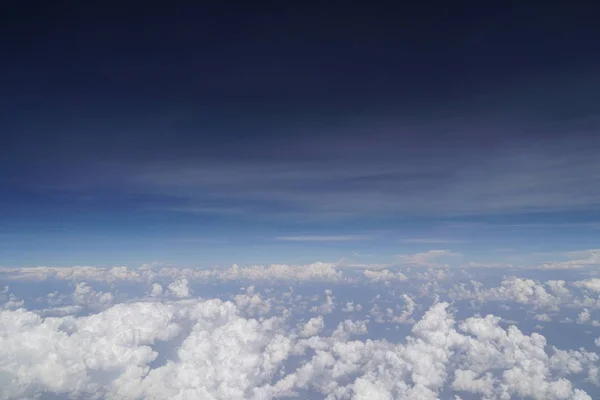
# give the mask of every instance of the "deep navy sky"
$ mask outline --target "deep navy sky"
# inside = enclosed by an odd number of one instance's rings
[[[298,262],[355,257],[357,263],[442,247],[490,262],[506,256],[507,249],[525,261],[528,253],[587,249],[597,246],[600,230],[600,25],[597,20],[600,10],[592,5],[535,6],[532,2],[460,3],[383,6],[329,2],[314,7],[304,2],[209,2],[205,5],[177,2],[110,6],[102,2],[54,2],[31,5],[18,3],[3,9],[0,26],[0,266],[140,263],[156,260],[190,265],[265,262]]]

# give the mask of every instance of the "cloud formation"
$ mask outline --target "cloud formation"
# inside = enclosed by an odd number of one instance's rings
[[[323,335],[326,324],[323,314],[312,318],[302,326],[295,328],[286,323],[286,316],[256,319],[243,316],[241,310],[251,304],[258,306],[264,301],[249,287],[244,298],[238,298],[235,303],[212,299],[207,300],[189,299],[174,301],[140,301],[115,305],[90,316],[43,317],[25,309],[0,311],[0,399],[31,397],[48,392],[56,395],[118,399],[273,399],[304,392],[331,399],[438,399],[442,390],[474,394],[490,400],[515,397],[538,399],[592,399],[585,392],[574,387],[567,377],[584,375],[592,382],[598,382],[598,355],[582,349],[574,350],[547,349],[545,337],[536,333],[527,336],[514,326],[505,329],[500,326],[500,318],[492,315],[470,317],[457,322],[447,303],[435,303],[413,327],[411,335],[402,343],[393,344],[385,340],[362,340],[354,338],[369,332],[364,321],[345,320],[329,334]],[[405,295],[405,309],[397,322],[407,321],[414,310],[414,301]],[[290,370],[286,366],[293,357],[301,361]]]
[[[321,235],[308,236],[285,236],[277,237],[277,240],[297,242],[339,242],[354,241],[365,240],[370,239],[370,236],[364,235],[329,235],[325,236]]]
[[[449,250],[428,250],[430,251],[407,255],[398,255],[398,261],[403,265],[421,267],[447,267],[450,265],[441,263],[435,261],[441,258],[452,257],[460,256],[460,254],[453,252]]]

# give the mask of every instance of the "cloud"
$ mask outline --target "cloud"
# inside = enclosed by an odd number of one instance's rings
[[[315,335],[322,331],[324,327],[324,320],[322,315],[312,318],[305,324],[300,334],[301,337],[310,337]]]
[[[414,244],[453,244],[468,243],[468,240],[451,239],[443,238],[406,238],[399,240],[403,243]]]
[[[419,267],[447,267],[449,264],[442,264],[434,262],[436,260],[440,258],[449,257],[456,257],[461,255],[459,253],[455,253],[449,250],[430,250],[428,251],[414,254],[410,255],[398,255],[397,257],[399,261],[402,265],[414,266]]]
[[[334,235],[322,236],[317,235],[313,236],[285,236],[275,238],[282,241],[303,242],[336,242],[355,241],[366,240],[370,239],[370,236],[362,235]]]
[[[260,293],[257,293],[254,286],[251,286],[246,289],[246,294],[239,294],[234,297],[234,302],[239,310],[242,310],[246,315],[255,316],[263,316],[267,315],[271,311],[272,307],[271,301],[267,299],[265,300]]]
[[[298,219],[366,216],[405,215],[450,216],[465,215],[511,214],[536,211],[556,211],[592,209],[600,203],[600,162],[591,147],[582,148],[577,145],[569,148],[557,143],[534,144],[511,141],[497,147],[493,155],[484,152],[466,157],[462,151],[438,153],[429,146],[421,146],[422,154],[415,154],[411,146],[390,146],[388,138],[368,149],[345,138],[338,142],[320,146],[311,141],[311,150],[304,148],[306,158],[302,161],[282,154],[280,145],[259,163],[237,159],[225,162],[204,157],[202,161],[177,159],[164,162],[135,162],[130,160],[111,166],[96,163],[77,168],[78,174],[60,174],[60,185],[78,188],[79,193],[92,192],[107,185],[119,188],[125,202],[134,195],[139,207],[217,214],[239,214],[294,218]],[[302,145],[295,143],[287,149],[296,155]],[[161,201],[155,200],[157,194],[161,195]],[[582,176],[590,177],[583,183]]]
[[[311,392],[319,398],[342,399],[399,398],[417,400],[438,399],[444,392],[460,395],[467,393],[489,399],[519,397],[537,399],[592,399],[589,395],[573,386],[568,376],[585,376],[592,381],[598,381],[598,355],[584,350],[563,350],[547,345],[546,339],[538,333],[527,335],[514,326],[505,329],[500,326],[500,318],[493,315],[471,317],[457,321],[447,302],[434,303],[412,328],[411,333],[403,342],[393,343],[387,340],[360,337],[369,333],[366,321],[343,320],[328,336],[323,315],[318,316],[299,326],[286,320],[290,316],[253,318],[246,315],[250,310],[270,310],[261,307],[272,300],[263,298],[251,285],[232,302],[213,299],[148,299],[114,305],[87,316],[43,317],[26,309],[0,310],[0,398],[33,398],[43,393],[62,397],[174,399],[235,399],[266,400]],[[397,323],[410,320],[416,305],[411,296],[403,295],[404,307]],[[325,294],[328,306],[333,300],[329,289]]]
[[[512,269],[516,268],[516,266],[512,264],[503,262],[493,262],[487,263],[473,262],[469,262],[466,264],[461,265],[462,267],[467,268],[493,268],[508,269]]]
[[[172,283],[168,285],[168,290],[170,294],[174,296],[179,298],[183,298],[190,297],[192,292],[189,286],[189,282],[185,277],[179,280]]]
[[[325,291],[325,301],[321,305],[312,307],[310,311],[314,313],[323,314],[331,314],[335,308],[335,304],[333,295],[331,289],[330,291],[329,289]]]
[[[402,297],[405,303],[403,307],[401,315],[392,317],[392,322],[397,323],[414,323],[414,319],[411,319],[416,307],[416,304],[412,298],[406,294],[403,294]]]
[[[9,292],[9,287],[5,286],[3,290],[0,293],[0,306],[5,309],[14,309],[22,307],[24,304],[24,300],[19,298],[13,294]]]
[[[586,289],[595,292],[600,292],[600,278],[591,278],[589,279],[572,282],[573,286],[574,286]]]
[[[340,282],[344,281],[344,276],[335,263],[316,262],[311,264],[301,265],[274,264],[268,265],[256,265],[244,266],[234,265],[228,268],[212,268],[208,269],[198,268],[192,269],[186,268],[145,266],[137,268],[132,268],[124,266],[107,268],[86,266],[62,267],[31,267],[0,270],[0,277],[7,280],[34,281],[41,281],[55,279],[79,282],[88,281],[93,281],[109,283],[122,282],[137,282],[150,284],[162,279],[176,281],[187,278],[188,282],[197,281],[234,281],[238,280],[261,281],[323,281]]]
[[[577,269],[591,267],[596,267],[600,266],[600,249],[593,249],[589,250],[581,251],[563,253],[563,255],[573,259],[568,261],[558,262],[552,262],[543,264],[539,267],[542,269]]]
[[[151,297],[157,297],[163,294],[163,286],[157,283],[153,283],[152,286],[150,294]]]
[[[401,272],[391,272],[388,270],[365,270],[363,273],[365,277],[372,281],[377,282],[404,281],[408,279],[406,275]]]
[[[75,304],[83,306],[92,308],[101,309],[105,308],[111,305],[115,301],[114,297],[111,293],[105,292],[97,292],[87,284],[83,282],[77,282],[76,285],[75,290],[72,296]]]
[[[531,279],[523,278],[515,276],[504,277],[499,286],[489,288],[485,288],[481,282],[471,281],[469,286],[463,283],[454,286],[449,292],[451,298],[466,300],[475,300],[480,303],[485,303],[486,301],[513,302],[527,305],[535,309],[544,309],[557,310],[560,306],[573,301],[573,294],[565,287],[565,281],[555,280],[544,283]]]
[[[356,304],[353,302],[347,302],[345,306],[346,307],[343,307],[341,311],[344,312],[352,312],[356,311],[358,312],[362,311],[362,305],[358,304]]]

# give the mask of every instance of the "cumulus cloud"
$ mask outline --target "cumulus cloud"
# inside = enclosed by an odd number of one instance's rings
[[[583,280],[573,282],[573,286],[574,286],[582,288],[598,293],[600,292],[600,279],[598,278],[593,278],[589,279]]]
[[[328,290],[325,291],[325,300],[321,305],[312,307],[310,311],[315,313],[322,314],[328,314],[332,313],[335,307],[334,299],[332,291],[328,289]]]
[[[271,301],[267,299],[263,299],[262,295],[256,292],[254,286],[251,286],[246,289],[246,293],[237,295],[234,297],[234,301],[239,310],[243,310],[247,315],[256,316],[263,316],[268,314],[271,310],[272,306]]]
[[[362,305],[360,304],[356,304],[355,306],[354,302],[347,302],[345,306],[342,308],[342,312],[352,312],[356,311],[358,312],[362,311]]]
[[[21,307],[24,305],[24,300],[20,299],[9,291],[9,287],[5,286],[3,290],[0,293],[0,306],[5,309],[13,309]]]
[[[376,282],[381,281],[385,282],[396,281],[403,281],[408,279],[406,275],[401,272],[391,272],[386,269],[384,270],[364,270],[364,276],[370,280]]]
[[[194,269],[170,267],[155,265],[147,265],[137,268],[132,268],[124,266],[108,268],[86,266],[64,267],[32,267],[12,269],[1,269],[0,275],[3,279],[10,280],[39,281],[56,279],[80,282],[102,282],[106,283],[125,282],[154,283],[160,280],[177,280],[186,279],[190,282],[197,281],[203,282],[212,280],[225,281],[247,280],[252,281],[315,281],[344,282],[343,272],[337,268],[337,264],[317,262],[306,265],[291,265],[281,264],[241,266],[237,265],[227,268]]]
[[[100,309],[105,308],[111,305],[114,301],[114,297],[111,293],[105,292],[97,292],[87,284],[83,282],[76,283],[74,294],[73,292],[73,299],[75,304],[87,307]]]
[[[312,318],[305,324],[300,334],[301,337],[310,337],[315,335],[322,331],[324,327],[324,320],[322,315]]]
[[[411,318],[415,310],[415,303],[411,297],[406,294],[403,294],[402,297],[405,303],[402,310],[401,315],[392,317],[392,322],[397,323],[414,323],[414,319]]]
[[[157,283],[153,283],[151,289],[150,296],[153,297],[157,297],[162,295],[163,293],[163,286]]]
[[[26,309],[0,310],[0,399],[33,398],[42,393],[52,393],[58,396],[117,399],[238,399],[265,400],[284,397],[307,391],[329,399],[438,399],[443,391],[454,391],[453,395],[468,398],[465,393],[498,400],[516,397],[539,399],[592,399],[589,395],[574,386],[568,377],[582,375],[597,381],[598,355],[584,350],[563,350],[548,346],[545,338],[537,333],[526,335],[514,326],[505,329],[500,326],[500,318],[492,315],[471,317],[457,321],[448,303],[435,303],[412,328],[412,333],[400,344],[360,337],[369,333],[366,321],[343,320],[329,335],[324,335],[324,317],[320,315],[297,327],[286,322],[286,317],[254,318],[246,316],[246,311],[265,302],[254,287],[249,287],[232,302],[213,299],[147,300],[118,304],[88,316],[43,317]],[[414,303],[408,295],[405,300],[405,318],[412,314]]]
[[[334,400],[355,399],[440,399],[451,398],[496,400],[517,399],[589,399],[599,397],[600,359],[589,347],[600,342],[591,335],[572,346],[550,341],[557,337],[554,327],[593,331],[600,321],[593,320],[600,304],[597,278],[570,270],[567,280],[539,280],[521,276],[506,276],[499,280],[489,278],[490,270],[478,269],[463,270],[441,267],[389,269],[344,270],[333,264],[316,263],[303,266],[279,265],[200,269],[183,269],[161,266],[91,270],[84,266],[73,269],[38,269],[24,278],[19,268],[15,275],[33,282],[9,282],[11,289],[28,287],[14,295],[7,286],[0,295],[0,400],[40,397],[115,399],[238,399],[265,400],[290,397]],[[33,300],[20,298],[32,289],[51,291],[32,294]],[[543,326],[548,333],[548,339],[539,333]],[[521,316],[531,319],[521,327]],[[487,305],[475,311],[470,306]],[[573,325],[560,325],[568,319]],[[133,286],[131,294],[122,292]]]
[[[487,301],[506,301],[529,305],[534,309],[546,308],[552,310],[557,310],[561,304],[571,301],[573,297],[571,293],[566,287],[564,281],[553,280],[542,283],[532,279],[510,276],[503,279],[498,287],[485,288],[481,282],[474,281],[470,281],[469,284],[461,283],[453,287],[449,293],[452,298],[473,300],[483,303]]]
[[[186,278],[182,278],[168,285],[168,290],[169,294],[179,298],[185,298],[191,296],[191,291],[188,280]]]

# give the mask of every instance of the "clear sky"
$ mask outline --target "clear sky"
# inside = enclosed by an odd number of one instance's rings
[[[345,260],[348,264],[393,263],[402,255],[447,249],[455,262],[531,264],[553,261],[556,253],[598,248],[600,236],[600,29],[597,6],[537,7],[531,4],[449,3],[441,7],[397,5],[395,9],[330,2],[314,7],[298,2],[180,3],[176,6],[97,6],[51,2],[34,8],[18,3],[2,12],[0,36],[0,266],[141,264],[154,261],[193,266],[283,262],[288,263]]]

